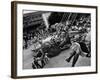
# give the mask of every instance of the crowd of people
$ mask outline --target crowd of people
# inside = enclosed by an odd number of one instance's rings
[[[38,29],[38,27],[35,31],[35,34],[34,32],[28,33],[26,36],[25,34],[23,38],[24,46],[23,44],[24,49],[26,49],[31,45],[33,45],[37,43],[37,41],[40,45],[40,47],[38,49],[34,48],[33,51],[38,54],[37,55],[33,57],[33,61],[32,65],[33,69],[39,68],[43,68],[48,62],[50,58],[48,55],[50,54],[45,51],[43,51],[42,47],[47,47],[51,48],[53,46],[51,45],[58,46],[59,46],[59,48],[57,47],[58,49],[63,50],[70,48],[72,52],[69,54],[71,54],[69,58],[65,60],[68,62],[70,62],[71,58],[74,57],[73,59],[72,66],[73,67],[74,67],[77,61],[79,56],[91,57],[91,21],[90,14],[89,16],[85,16],[85,17],[83,16],[79,18],[81,19],[75,20],[74,24],[71,24],[70,21],[66,21],[66,24],[59,22],[60,23],[56,23],[52,25],[47,29]],[[48,38],[49,38],[48,40],[47,38]],[[47,40],[46,42],[46,38]]]

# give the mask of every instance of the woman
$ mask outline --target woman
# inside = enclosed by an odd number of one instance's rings
[[[79,57],[79,55],[83,56],[83,57],[87,55],[83,53],[83,50],[82,52],[79,42],[78,44],[74,38],[72,41],[71,39],[72,46],[71,44],[70,50],[71,48],[71,53],[69,54],[71,54],[69,58],[66,59],[67,63],[68,61],[69,63],[73,56],[72,67],[74,67]]]

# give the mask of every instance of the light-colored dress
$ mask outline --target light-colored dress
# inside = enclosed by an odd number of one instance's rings
[[[81,47],[79,43],[75,42],[73,42],[70,48],[72,51],[73,53],[75,50],[76,54],[78,54],[82,56],[82,57],[86,56],[86,52],[85,54],[81,49]]]

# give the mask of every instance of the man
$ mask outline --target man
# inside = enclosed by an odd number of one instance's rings
[[[45,64],[44,60],[45,54],[42,50],[43,49],[39,49],[38,53],[36,57],[38,58],[36,58],[38,62],[38,63],[41,67],[39,68],[43,68]]]
[[[85,41],[86,47],[87,45],[88,52],[87,57],[91,57],[91,31],[89,31],[86,36]]]
[[[48,64],[49,60],[48,53],[45,53],[44,59],[43,60],[45,64]]]
[[[42,68],[40,64],[38,63],[38,59],[35,57],[33,57],[33,59],[32,68],[35,69]]]
[[[86,57],[91,57],[91,32],[89,31],[88,33],[84,33],[82,40],[82,41],[79,42],[79,43],[81,47],[82,51],[87,53]]]

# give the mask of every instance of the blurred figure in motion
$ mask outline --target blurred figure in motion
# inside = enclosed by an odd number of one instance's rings
[[[70,48],[71,50],[70,57],[66,59],[67,62],[71,62],[70,61],[73,57],[72,66],[73,67],[74,67],[79,57],[79,55],[83,56],[83,57],[87,55],[82,52],[84,51],[82,51],[79,43],[77,43],[75,39],[72,39],[71,41],[71,45],[72,44]]]

